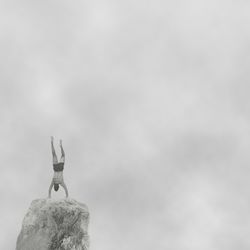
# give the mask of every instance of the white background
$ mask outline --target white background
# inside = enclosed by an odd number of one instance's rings
[[[249,196],[250,182],[250,97],[249,73],[250,57],[250,5],[248,1],[203,0],[151,1],[112,0],[96,1],[65,0],[23,1],[0,1],[0,158],[1,162],[0,189],[0,249],[14,249],[23,218],[32,200],[45,197],[53,174],[50,146],[50,135],[55,135],[55,146],[59,156],[59,139],[62,138],[66,153],[65,178],[71,197],[87,204],[91,212],[90,233],[92,250],[244,250],[250,248],[250,200]],[[64,197],[62,189],[55,197]]]

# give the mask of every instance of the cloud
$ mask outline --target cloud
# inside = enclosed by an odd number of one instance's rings
[[[1,73],[0,100],[1,122],[0,126],[2,171],[0,179],[1,208],[2,222],[6,227],[1,232],[0,249],[14,248],[21,221],[32,199],[46,196],[52,172],[49,138],[53,134],[57,141],[62,137],[66,153],[65,179],[72,197],[87,203],[91,212],[90,234],[93,249],[150,249],[154,248],[161,249],[248,249],[250,245],[247,235],[249,231],[248,212],[248,157],[249,139],[248,56],[249,24],[248,3],[244,1],[233,2],[217,1],[166,1],[127,2],[117,1],[94,2],[76,1],[45,1],[35,4],[31,1],[17,2],[2,1],[0,11],[0,30]]]

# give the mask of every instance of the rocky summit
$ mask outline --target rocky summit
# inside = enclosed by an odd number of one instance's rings
[[[17,240],[16,250],[87,250],[89,246],[88,228],[89,216],[88,208],[83,204],[71,199],[54,200],[52,199],[37,199],[32,202],[28,211],[23,220],[22,228]]]

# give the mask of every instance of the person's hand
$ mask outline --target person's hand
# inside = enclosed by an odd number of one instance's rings
[[[51,142],[55,141],[54,140],[54,137],[52,135],[51,137]]]

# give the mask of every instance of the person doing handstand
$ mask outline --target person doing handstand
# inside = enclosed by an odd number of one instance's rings
[[[51,183],[49,189],[49,198],[51,198],[51,192],[53,185],[55,191],[58,191],[59,187],[59,183],[64,189],[66,194],[66,197],[68,197],[68,191],[63,179],[63,172],[65,160],[65,154],[62,145],[62,140],[60,140],[61,156],[60,162],[58,162],[56,153],[55,151],[53,142],[54,140],[53,136],[51,136],[51,144],[53,159],[53,163],[54,175]]]

